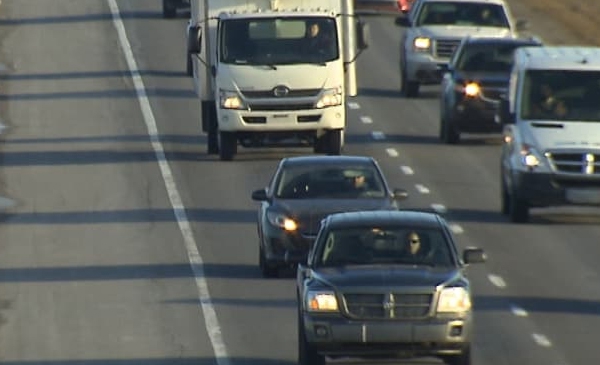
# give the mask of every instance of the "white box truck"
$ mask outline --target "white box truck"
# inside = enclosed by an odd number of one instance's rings
[[[314,153],[340,154],[343,146],[346,123],[346,97],[357,95],[356,74],[354,60],[367,46],[367,26],[354,15],[353,0],[191,0],[191,17],[187,29],[188,73],[193,76],[195,90],[201,102],[202,129],[207,135],[208,154],[219,154],[220,160],[231,160],[237,154],[238,144],[247,147],[275,146],[291,142],[314,147]]]

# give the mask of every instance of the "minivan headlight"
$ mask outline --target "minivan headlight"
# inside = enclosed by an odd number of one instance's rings
[[[529,168],[534,168],[540,166],[542,163],[541,156],[537,150],[533,146],[523,143],[520,150],[521,161],[523,165]]]

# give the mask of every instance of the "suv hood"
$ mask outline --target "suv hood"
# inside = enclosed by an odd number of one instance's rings
[[[540,153],[553,149],[600,149],[600,121],[596,122],[582,122],[570,121],[566,122],[556,121],[540,121],[523,122],[521,129],[523,141],[536,147]]]
[[[438,268],[423,266],[393,265],[349,265],[349,266],[330,268],[321,268],[314,271],[313,276],[327,285],[343,291],[347,288],[372,288],[376,290],[378,288],[401,287],[435,287],[442,284],[454,281],[460,277],[460,270],[453,267],[444,267]]]
[[[508,28],[500,27],[480,27],[468,26],[446,25],[435,25],[431,26],[424,26],[420,27],[417,36],[424,36],[436,39],[438,38],[453,39],[461,39],[466,36],[477,37],[513,37],[512,31]]]

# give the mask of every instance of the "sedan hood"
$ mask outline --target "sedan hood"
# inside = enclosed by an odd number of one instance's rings
[[[397,209],[388,198],[380,198],[376,199],[364,198],[359,199],[330,199],[308,200],[295,200],[291,199],[278,201],[278,208],[295,220],[298,221],[301,231],[308,234],[316,234],[320,225],[321,220],[325,218],[327,215],[335,213],[365,210],[378,210]]]
[[[337,289],[344,290],[344,288],[356,288],[360,287],[377,289],[379,287],[385,288],[394,287],[435,287],[455,280],[461,275],[458,269],[449,267],[437,268],[422,266],[394,265],[387,265],[385,266],[357,265],[355,266],[349,266],[330,268],[321,268],[314,271],[313,276],[320,281],[327,285]]]

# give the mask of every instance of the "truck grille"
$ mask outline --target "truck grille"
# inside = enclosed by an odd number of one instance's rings
[[[592,152],[573,152],[549,151],[547,156],[555,171],[563,173],[589,175],[596,176],[600,176],[600,152],[590,153]]]
[[[460,39],[438,39],[435,43],[435,49],[437,57],[444,58],[450,58],[456,48],[457,48],[461,41]]]
[[[249,109],[252,111],[283,111],[306,110],[310,110],[314,109],[314,104],[310,103],[303,103],[297,104],[287,103],[283,104],[269,103],[249,103]]]
[[[321,91],[321,89],[290,89],[288,94],[285,96],[277,97],[280,98],[306,97],[316,97]],[[274,90],[241,90],[242,95],[247,98],[271,98],[275,97]]]
[[[414,294],[401,293],[367,294],[344,294],[344,298],[347,312],[352,317],[359,319],[413,319],[424,318],[428,316],[433,298],[433,294],[422,293]]]

